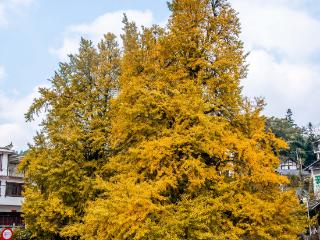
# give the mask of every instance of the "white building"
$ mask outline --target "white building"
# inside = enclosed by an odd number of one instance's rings
[[[311,187],[312,190],[315,197],[315,199],[320,200],[320,140],[317,140],[314,144],[314,152],[316,155],[316,161],[311,164],[304,169],[310,173]]]
[[[21,192],[22,192],[23,182],[23,174],[17,172],[17,166],[21,158],[21,156],[12,150],[12,143],[8,146],[4,147],[0,147],[0,226],[22,225],[21,211],[21,207],[23,200]]]
[[[281,161],[280,165],[276,171],[282,175],[295,175],[297,176],[301,174],[305,174],[305,172],[300,171],[302,170],[300,165],[295,159],[289,158],[282,158]]]
[[[316,159],[319,160],[320,160],[320,139],[318,140],[314,143],[314,151],[316,155]]]
[[[319,198],[320,182],[320,161],[318,160],[317,160],[305,168],[306,171],[309,171],[310,175],[310,177],[312,185],[313,192],[316,197]]]

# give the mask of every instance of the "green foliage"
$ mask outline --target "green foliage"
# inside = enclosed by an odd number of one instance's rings
[[[320,136],[317,135],[314,130],[312,123],[309,123],[307,127],[308,128],[305,128],[306,142],[304,149],[305,155],[305,159],[304,164],[307,166],[314,162],[316,159],[314,152],[315,144],[314,146],[315,141],[319,140]]]
[[[268,118],[266,123],[267,129],[272,131],[276,136],[286,141],[288,145],[288,149],[279,151],[282,157],[287,158],[297,159],[297,153],[303,164],[306,166],[310,164],[316,160],[314,152],[314,143],[318,138],[314,131],[313,126],[310,122],[307,127],[300,127],[294,122],[292,110],[288,109],[286,116],[283,118],[278,118],[274,117]]]
[[[287,186],[288,187],[296,189],[300,187],[301,187],[301,180],[300,176],[293,175],[289,175],[288,177],[290,182]]]
[[[32,234],[30,230],[29,229],[21,228],[16,228],[14,231],[13,240],[31,240],[35,238],[32,238]]]

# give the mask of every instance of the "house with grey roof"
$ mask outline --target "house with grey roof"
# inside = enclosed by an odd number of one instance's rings
[[[23,183],[23,174],[18,172],[17,167],[21,159],[21,157],[16,151],[12,150],[12,144],[4,147],[0,147],[0,227],[7,226],[23,225],[21,214],[21,208],[23,201],[22,193]]]

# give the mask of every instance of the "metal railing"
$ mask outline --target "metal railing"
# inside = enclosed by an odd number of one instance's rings
[[[24,177],[24,174],[20,172],[17,171],[17,169],[9,169],[8,172],[8,176],[13,177]]]

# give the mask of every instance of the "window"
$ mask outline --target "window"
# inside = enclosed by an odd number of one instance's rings
[[[291,160],[288,160],[284,162],[281,164],[281,169],[290,170],[297,170],[298,166],[296,162]]]
[[[23,183],[7,182],[6,185],[6,196],[19,197],[23,196],[22,195],[22,193]]]

